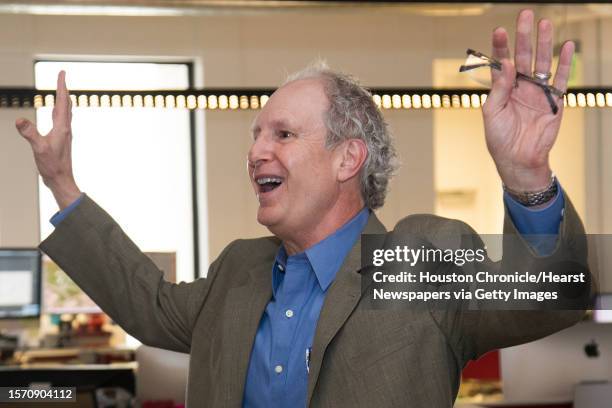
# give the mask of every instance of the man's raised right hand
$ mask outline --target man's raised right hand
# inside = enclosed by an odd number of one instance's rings
[[[24,118],[17,119],[15,124],[20,134],[30,143],[38,170],[44,182],[51,190],[60,208],[64,209],[77,199],[81,194],[73,175],[71,153],[72,136],[71,125],[72,114],[71,110],[72,106],[65,80],[65,72],[61,71],[58,75],[56,99],[52,114],[53,128],[46,136],[41,136],[37,129],[35,124]]]

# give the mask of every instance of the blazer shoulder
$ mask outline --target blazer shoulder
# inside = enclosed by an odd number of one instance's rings
[[[223,252],[225,255],[231,258],[237,258],[248,259],[249,262],[268,261],[271,257],[274,258],[282,242],[276,236],[266,236],[262,237],[247,239],[236,239],[226,246]]]
[[[393,230],[394,232],[415,233],[425,233],[429,234],[433,233],[446,234],[476,234],[476,231],[466,223],[460,220],[443,217],[431,214],[412,214],[401,219],[397,222]]]

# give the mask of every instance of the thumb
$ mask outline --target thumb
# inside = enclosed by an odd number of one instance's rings
[[[509,60],[504,58],[502,61],[502,69],[501,73],[494,82],[485,104],[490,111],[496,111],[503,108],[507,103],[510,97],[514,84],[516,75],[515,68]]]
[[[21,136],[28,140],[33,147],[38,144],[39,140],[41,136],[38,132],[35,125],[30,121],[24,118],[20,118],[16,120],[15,125],[17,129]]]

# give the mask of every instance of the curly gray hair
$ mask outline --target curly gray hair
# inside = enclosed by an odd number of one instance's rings
[[[372,99],[372,94],[359,83],[357,79],[349,75],[333,70],[323,61],[319,61],[293,74],[289,75],[284,84],[298,80],[307,79],[318,79],[322,80],[330,106],[324,118],[328,131],[326,143],[326,148],[332,148],[345,140],[355,138],[363,140],[367,144],[368,155],[361,171],[361,194],[367,207],[373,209],[381,207],[384,203],[390,178],[394,175],[397,165],[397,157],[390,131],[380,111]]]

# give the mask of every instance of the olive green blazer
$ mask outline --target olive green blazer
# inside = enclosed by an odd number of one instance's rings
[[[210,267],[207,276],[189,283],[172,284],[164,281],[163,274],[131,241],[116,222],[86,195],[82,201],[40,246],[108,315],[129,333],[145,344],[191,354],[187,392],[187,407],[241,407],[250,354],[261,316],[271,296],[272,266],[281,241],[274,237],[236,240],[228,245]],[[466,363],[490,350],[535,340],[576,323],[584,312],[484,311],[459,312],[450,310],[412,311],[389,311],[373,310],[362,302],[360,242],[356,242],[328,291],[320,314],[312,349],[307,400],[312,407],[376,407],[451,408],[456,397],[462,369]],[[394,230],[428,234],[464,234],[473,232],[465,223],[430,215],[412,215],[399,222]],[[583,232],[583,228],[568,198],[556,251],[571,251],[575,241],[567,237]],[[386,234],[386,229],[373,213],[363,233]],[[518,234],[506,213],[504,232]]]

